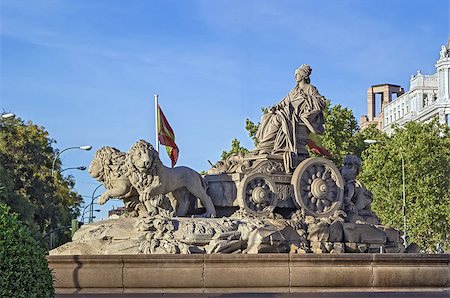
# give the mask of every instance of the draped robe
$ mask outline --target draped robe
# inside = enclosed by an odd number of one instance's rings
[[[308,133],[313,132],[319,134],[323,133],[324,129],[323,125],[324,121],[323,112],[326,100],[313,85],[307,84],[302,87],[297,84],[289,93],[286,97],[281,100],[278,104],[269,109],[269,112],[263,115],[256,136],[258,140],[258,144],[255,150],[260,154],[283,154],[285,158],[289,155],[308,155],[307,151],[305,147],[308,139]]]

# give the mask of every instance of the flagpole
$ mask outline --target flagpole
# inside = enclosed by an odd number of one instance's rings
[[[159,124],[158,121],[159,116],[158,111],[158,99],[159,95],[157,94],[154,95],[155,111],[155,132],[156,140],[155,147],[157,152],[159,153],[159,146],[158,129]]]

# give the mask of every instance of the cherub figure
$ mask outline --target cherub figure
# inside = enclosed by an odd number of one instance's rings
[[[356,178],[359,173],[361,165],[361,160],[355,155],[347,155],[344,159],[344,166],[341,170],[341,174],[345,181],[344,194],[344,210],[347,214],[346,221],[355,223],[358,222],[366,222],[372,224],[379,224],[379,220],[375,214],[371,210],[372,194],[362,186],[362,185]]]

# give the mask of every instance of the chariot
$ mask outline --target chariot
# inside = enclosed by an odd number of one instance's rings
[[[320,134],[324,132],[324,119],[323,112],[326,107],[326,100],[310,82],[311,67],[304,63],[295,71],[296,85],[281,101],[267,110],[262,117],[255,136],[258,141],[254,152],[247,155],[236,155],[231,157],[215,166],[205,178],[208,186],[207,191],[216,207],[239,206],[249,213],[262,216],[268,216],[277,208],[301,209],[306,213],[315,217],[329,217],[342,207],[344,194],[344,181],[338,169],[330,160],[320,157],[310,157],[306,149],[310,134]]]
[[[306,214],[316,217],[329,217],[337,210],[342,208],[344,192],[344,181],[338,169],[331,160],[320,157],[306,157],[298,162],[293,171],[286,168],[282,155],[252,155],[236,157],[229,159],[205,177],[207,185],[207,192],[216,207],[227,207],[238,206],[242,208],[248,213],[259,216],[269,216],[277,208],[303,209]]]

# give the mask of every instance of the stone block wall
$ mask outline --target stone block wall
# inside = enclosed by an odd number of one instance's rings
[[[56,294],[123,293],[289,293],[313,291],[318,292],[341,292],[356,291],[361,292],[394,291],[410,292],[419,291],[435,291],[450,294],[450,254],[435,255],[421,254],[251,254],[213,254],[211,255],[135,255],[97,256],[48,256],[49,266],[54,270]]]

